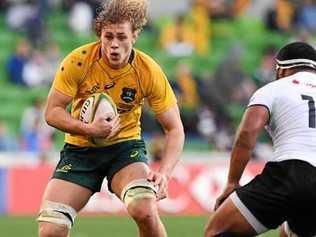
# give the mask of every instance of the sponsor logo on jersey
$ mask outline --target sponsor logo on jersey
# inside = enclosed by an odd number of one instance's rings
[[[308,83],[304,83],[305,86],[313,88],[316,88],[316,84]]]
[[[129,103],[133,102],[135,100],[136,90],[137,89],[129,88],[124,87],[122,90],[121,98],[124,102]]]
[[[84,91],[88,94],[93,94],[97,92],[101,87],[99,83],[95,84],[97,85],[92,86],[92,88],[88,90]]]

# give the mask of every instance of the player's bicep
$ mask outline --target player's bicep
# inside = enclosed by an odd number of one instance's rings
[[[250,132],[259,133],[269,121],[269,110],[266,106],[260,105],[253,105],[249,107],[248,107],[244,115],[240,126],[240,130],[244,130]]]
[[[55,110],[59,108],[63,109],[66,109],[67,107],[71,102],[73,98],[69,96],[64,94],[53,88],[52,87],[47,98],[47,100],[45,112],[45,117],[52,114]]]
[[[177,105],[175,105],[166,110],[166,111],[156,115],[156,117],[161,125],[165,131],[169,131],[173,129],[176,129],[183,130],[183,128],[180,116],[179,110]]]
[[[235,140],[234,144],[233,153],[235,154],[245,150],[248,152],[252,150],[255,145],[257,137],[261,130],[263,129],[269,118],[269,114],[268,109],[264,106],[259,105],[255,105],[247,108],[246,112],[244,114],[241,122],[238,129]]]

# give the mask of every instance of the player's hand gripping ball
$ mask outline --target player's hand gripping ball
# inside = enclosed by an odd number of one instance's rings
[[[112,121],[111,120],[116,114],[117,116],[117,109],[115,104],[111,97],[105,93],[95,93],[86,99],[83,104],[80,111],[80,118],[79,116],[80,121],[84,122],[85,123],[91,123],[96,119],[102,117],[108,121]],[[106,143],[105,139],[99,138],[90,138],[91,142],[96,145],[99,146],[105,145],[103,144]]]

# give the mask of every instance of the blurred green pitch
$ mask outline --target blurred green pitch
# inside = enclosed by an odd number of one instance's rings
[[[137,237],[137,231],[134,223],[129,217],[111,216],[101,216],[97,217],[93,216],[80,216],[76,221],[74,228],[73,226],[71,237]],[[162,219],[168,231],[168,237],[202,237],[204,225],[207,220],[206,216],[197,217],[187,216],[164,216]],[[37,237],[37,224],[34,217],[14,217],[0,216],[0,237]],[[262,237],[278,237],[277,232],[273,231],[261,236]]]

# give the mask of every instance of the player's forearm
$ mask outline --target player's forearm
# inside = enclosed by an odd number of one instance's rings
[[[246,150],[242,148],[235,148],[231,156],[229,173],[228,176],[228,182],[231,183],[239,183],[241,177],[248,162],[250,158],[250,154],[249,150]]]
[[[165,147],[159,171],[164,174],[168,177],[170,177],[172,171],[179,160],[183,148],[184,140],[184,134],[183,129],[172,129],[174,130],[166,131],[165,134],[165,138],[166,140]]]
[[[241,131],[238,135],[233,147],[231,155],[230,165],[228,177],[228,182],[231,183],[239,183],[241,177],[243,173],[245,168],[251,157],[252,151],[255,145],[256,137],[256,133],[254,133],[246,131]]]
[[[48,111],[46,111],[45,116],[46,122],[51,126],[64,132],[74,134],[86,136],[90,135],[89,134],[89,126],[86,124],[78,120],[73,118],[66,110],[60,107],[54,107],[54,108]]]

